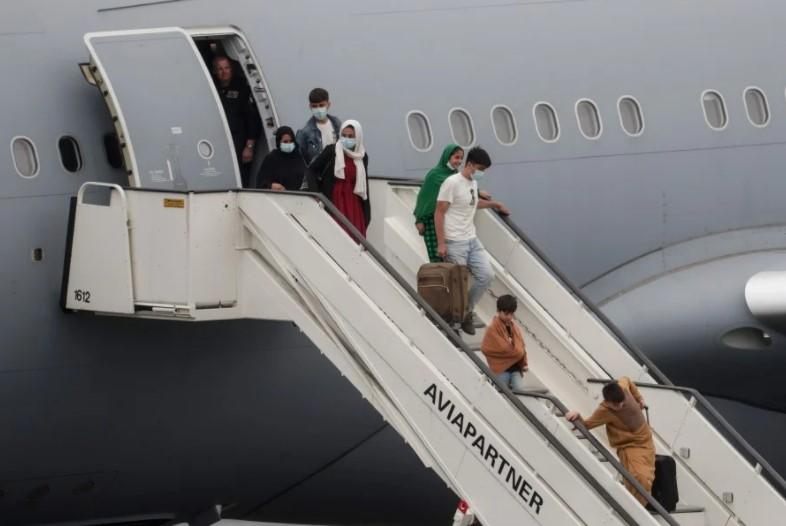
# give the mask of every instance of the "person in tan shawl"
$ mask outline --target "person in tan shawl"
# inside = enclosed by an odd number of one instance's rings
[[[481,345],[481,350],[485,356],[490,368],[504,384],[513,389],[523,389],[523,373],[528,370],[527,356],[523,336],[520,329],[514,321],[514,315],[517,308],[517,301],[515,297],[510,295],[503,295],[497,299],[497,315],[493,318],[484,335]]]
[[[623,377],[616,381],[606,384],[603,389],[604,400],[590,417],[583,421],[588,430],[605,424],[609,445],[616,448],[620,462],[649,493],[651,490],[655,474],[655,464],[656,452],[651,430],[642,412],[646,405],[643,398],[634,383],[628,377]],[[626,480],[624,485],[643,506],[647,504],[645,497],[637,492]],[[580,413],[571,410],[565,417],[570,421],[581,419]]]

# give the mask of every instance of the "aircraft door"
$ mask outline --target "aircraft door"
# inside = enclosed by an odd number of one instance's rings
[[[240,187],[240,177],[231,134],[212,79],[192,39],[182,28],[163,28],[159,29],[89,33],[84,38],[91,57],[90,73],[105,99],[114,120],[131,186],[136,187],[175,190],[220,190]]]

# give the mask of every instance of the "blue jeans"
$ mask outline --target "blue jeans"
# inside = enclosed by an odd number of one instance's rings
[[[523,373],[518,371],[516,372],[504,371],[497,375],[498,379],[512,390],[524,390]]]
[[[469,291],[468,298],[468,305],[470,314],[479,300],[488,288],[494,277],[494,273],[489,260],[488,255],[480,241],[476,237],[471,239],[463,241],[458,241],[446,240],[447,250],[447,255],[446,260],[451,263],[467,266],[473,278],[473,283]]]

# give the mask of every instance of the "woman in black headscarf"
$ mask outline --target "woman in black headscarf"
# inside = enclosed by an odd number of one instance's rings
[[[257,177],[257,187],[262,189],[285,190],[301,190],[306,165],[295,141],[295,133],[289,126],[282,126],[275,132],[276,144],[276,149],[272,151],[264,158]]]

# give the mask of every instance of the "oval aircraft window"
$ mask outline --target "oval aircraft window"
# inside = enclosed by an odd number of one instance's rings
[[[417,111],[412,111],[407,116],[407,124],[409,136],[412,145],[417,151],[425,152],[431,149],[433,142],[430,123],[427,117],[424,113]]]
[[[213,146],[211,142],[207,140],[201,140],[198,142],[197,149],[198,153],[203,159],[208,160],[212,158],[214,154],[214,150]]]
[[[760,127],[765,127],[769,123],[770,117],[768,103],[765,95],[759,88],[747,88],[744,94],[744,100],[749,121],[755,126]]]
[[[712,91],[705,91],[702,95],[702,102],[705,119],[708,125],[715,130],[721,130],[725,128],[728,122],[725,103],[722,96],[718,92]]]
[[[602,131],[602,125],[598,109],[594,102],[586,99],[579,101],[576,106],[576,113],[579,126],[581,133],[588,139],[597,139],[600,135]]]
[[[636,137],[642,134],[644,127],[644,120],[639,103],[631,97],[622,97],[618,103],[618,109],[621,125],[623,129],[628,135]]]
[[[540,138],[546,142],[555,142],[559,137],[559,125],[557,116],[553,107],[547,103],[537,103],[533,110],[537,132]]]
[[[495,134],[500,143],[507,146],[513,145],[517,139],[517,129],[515,119],[511,110],[505,106],[497,105],[492,110],[492,123]]]
[[[58,141],[58,147],[61,164],[66,171],[73,173],[78,172],[82,167],[82,160],[80,148],[76,140],[70,136],[63,136]]]
[[[39,171],[39,163],[37,153],[34,145],[31,140],[25,137],[17,137],[13,139],[11,147],[13,161],[15,169],[19,175],[25,178],[31,178],[36,176]]]
[[[449,119],[452,137],[455,143],[462,147],[468,147],[475,143],[475,136],[474,129],[471,117],[465,110],[457,108],[450,111]]]

